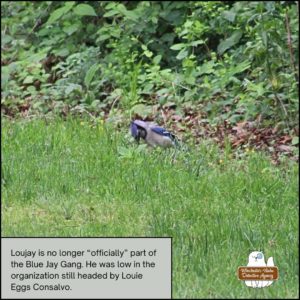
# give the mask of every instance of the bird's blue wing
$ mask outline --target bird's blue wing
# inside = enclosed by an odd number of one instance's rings
[[[170,139],[174,142],[177,147],[179,144],[178,138],[172,133],[161,127],[153,126],[155,127],[151,127],[151,130],[156,133],[162,136],[168,137]]]
[[[172,134],[165,129],[161,127],[151,127],[151,130],[156,133],[162,136],[171,137],[172,137]]]

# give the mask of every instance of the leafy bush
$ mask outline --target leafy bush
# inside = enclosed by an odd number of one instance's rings
[[[93,113],[109,112],[113,107],[129,111],[141,104],[145,106],[162,105],[171,102],[180,107],[185,103],[195,106],[200,104],[211,122],[216,123],[226,120],[232,123],[242,120],[253,120],[257,118],[275,123],[283,122],[287,128],[295,126],[298,120],[298,65],[299,61],[297,8],[295,3],[286,1],[250,2],[215,2],[189,1],[173,2],[169,1],[147,2],[87,1],[83,3],[46,1],[48,2],[1,2],[2,22],[2,103],[5,108],[18,107],[26,102],[30,110],[43,107],[42,111],[47,112],[56,107],[58,111],[67,105],[68,110],[80,106]]]

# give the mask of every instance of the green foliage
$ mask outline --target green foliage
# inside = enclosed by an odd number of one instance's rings
[[[58,20],[59,19],[71,10],[75,3],[76,2],[66,2],[65,5],[53,11],[50,16],[46,24],[51,24]]]
[[[201,104],[211,123],[218,123],[227,120],[234,123],[240,120],[249,120],[259,118],[273,123],[284,122],[288,128],[296,126],[298,119],[298,79],[299,75],[298,22],[296,3],[286,1],[246,2],[158,1],[118,2],[114,1],[58,2],[53,1],[37,2],[6,2],[1,3],[2,15],[2,104],[6,107],[17,107],[26,100],[34,114],[33,104],[39,102],[44,112],[51,111],[53,107],[68,107],[72,109],[79,106],[95,113],[106,111],[112,107],[128,110],[138,104],[143,104],[147,111],[147,106],[162,105],[171,101],[179,107],[188,102],[193,106]]]

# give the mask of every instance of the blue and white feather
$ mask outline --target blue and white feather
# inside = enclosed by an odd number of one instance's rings
[[[132,136],[139,142],[142,138],[149,146],[153,147],[157,147],[157,146],[165,148],[173,146],[176,146],[178,141],[177,137],[173,134],[165,129],[153,123],[140,120],[135,120],[131,122],[130,128]]]

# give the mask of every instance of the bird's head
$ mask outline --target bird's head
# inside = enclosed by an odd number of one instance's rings
[[[134,138],[135,140],[139,142],[140,138],[145,139],[147,134],[147,133],[146,129],[139,124],[138,124],[134,121],[132,121],[130,127],[131,134]]]

